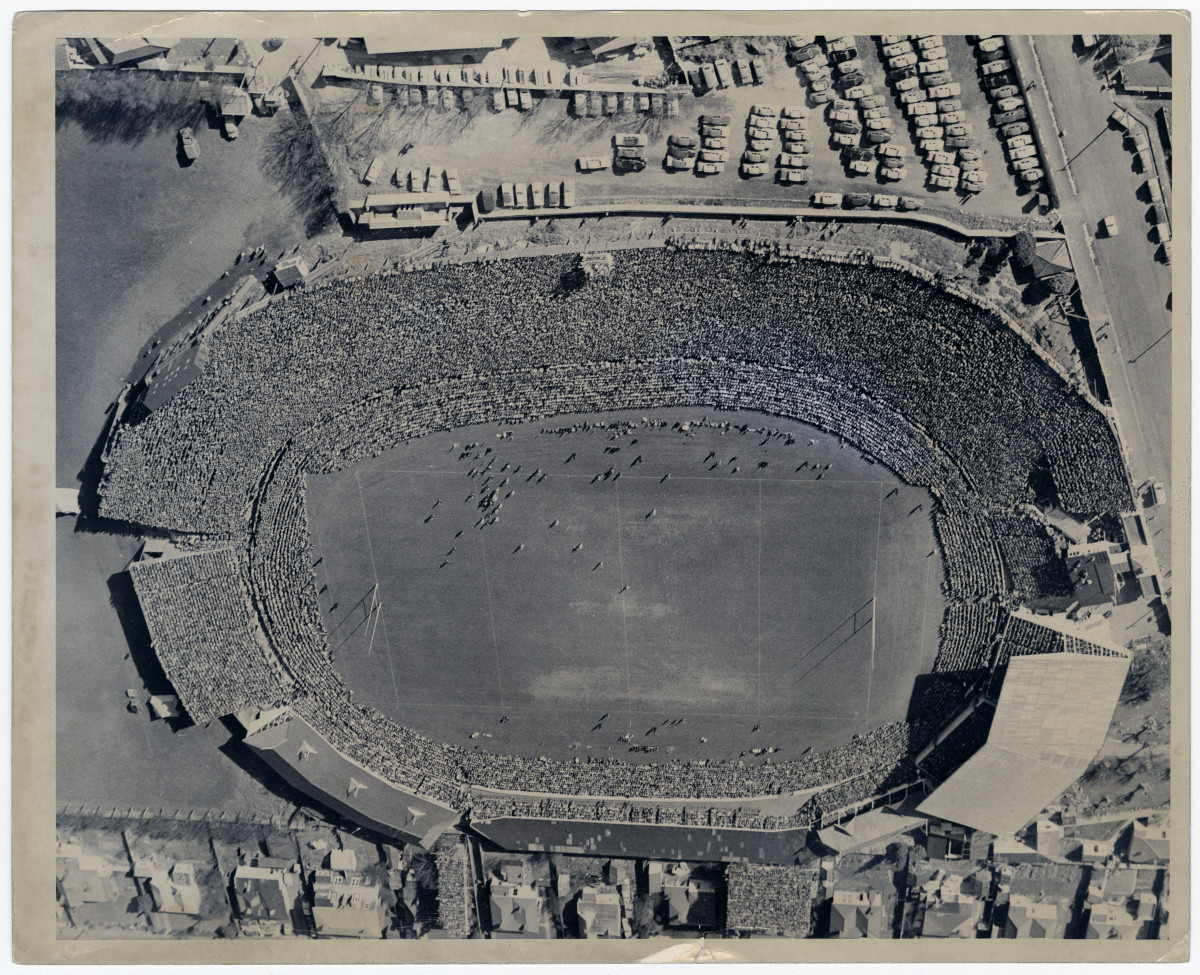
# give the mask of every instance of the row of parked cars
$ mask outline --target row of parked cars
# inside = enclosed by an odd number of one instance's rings
[[[1141,171],[1149,177],[1144,185],[1147,198],[1152,206],[1150,215],[1154,225],[1151,231],[1151,239],[1161,245],[1161,257],[1164,263],[1170,264],[1172,235],[1169,216],[1160,179],[1156,174],[1149,142],[1143,128],[1126,112],[1117,106],[1110,116],[1110,121],[1125,133],[1125,142],[1131,146],[1138,157]],[[1116,235],[1106,227],[1109,236]],[[1115,218],[1107,218],[1112,219],[1115,230]]]
[[[766,74],[765,61],[761,58],[738,58],[732,63],[726,59],[718,59],[700,64],[696,70],[692,72],[691,81],[694,88],[698,91],[735,87],[735,75],[742,85],[763,84]]]
[[[895,209],[901,211],[911,211],[920,209],[922,201],[915,197],[884,194],[820,192],[813,195],[811,204],[815,207],[839,207],[849,209],[872,207],[878,209]]]
[[[1021,182],[1033,188],[1044,176],[1044,167],[1028,121],[1028,110],[1023,92],[1010,58],[1003,35],[977,35],[974,40],[983,87],[988,98],[992,103],[992,116],[1011,167]]]
[[[571,109],[576,117],[599,117],[603,115],[630,114],[638,113],[676,117],[679,111],[678,98],[673,95],[660,92],[623,92],[619,93],[585,92],[575,92],[572,96]]]
[[[559,182],[544,183],[540,182],[526,183],[505,182],[499,185],[498,192],[485,188],[480,195],[481,210],[485,213],[495,209],[497,205],[504,208],[565,208],[574,206],[576,199],[575,180],[570,179]]]
[[[741,163],[741,174],[746,177],[764,176],[768,170],[774,145],[775,127],[780,121],[780,111],[776,106],[762,105],[754,105],[748,115],[745,133],[746,147],[743,153]],[[791,118],[798,110],[787,109],[789,116],[788,121],[803,125],[803,109],[799,109],[800,118]]]
[[[881,55],[888,70],[888,80],[900,105],[912,124],[914,141],[928,168],[927,185],[936,189],[951,189],[957,186],[961,191],[980,192],[986,184],[978,150],[973,148],[973,127],[963,108],[961,84],[953,78],[943,37],[939,35],[884,35],[878,39]]]

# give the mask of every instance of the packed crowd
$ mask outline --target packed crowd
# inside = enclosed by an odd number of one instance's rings
[[[440,838],[433,852],[438,874],[438,927],[448,932],[450,937],[465,938],[470,937],[472,924],[468,906],[472,888],[464,843],[458,836]]]
[[[943,781],[986,743],[995,709],[990,703],[985,702],[976,708],[936,746],[933,750],[921,763],[921,770],[939,781]]]
[[[978,602],[949,603],[939,630],[940,638],[938,653],[934,666],[934,672],[972,671],[987,668],[990,664],[993,639],[1000,625],[1002,609],[992,599]]]
[[[1027,603],[1043,597],[1068,596],[1072,590],[1065,564],[1057,551],[1045,527],[1020,511],[996,510],[991,515],[995,528],[995,534],[1011,583],[1010,590],[1015,599]]]
[[[649,798],[746,797],[807,789],[856,777],[883,782],[904,764],[913,744],[908,725],[887,725],[830,752],[785,763],[696,762],[637,765],[609,759],[566,764],[470,751],[432,741],[355,702],[333,669],[317,601],[304,492],[305,476],[338,469],[422,434],[488,420],[523,421],[543,416],[685,404],[759,411],[812,425],[845,438],[906,481],[930,487],[950,594],[961,599],[997,595],[1002,583],[986,510],[1027,500],[1029,468],[1037,458],[1050,457],[1063,505],[1077,511],[1114,510],[1125,502],[1119,455],[1103,419],[1030,354],[1011,331],[901,273],[810,261],[768,264],[740,255],[620,252],[612,275],[574,291],[557,287],[572,266],[569,258],[538,258],[331,285],[275,304],[215,335],[207,373],[160,408],[116,435],[101,489],[104,514],[181,531],[241,533],[245,564],[218,580],[175,584],[153,600],[162,618],[178,613],[158,651],[182,662],[171,675],[193,716],[290,701],[294,709],[344,754],[404,788],[454,806],[500,802],[469,791],[473,785],[508,791]],[[262,627],[237,644],[225,615],[190,628],[197,594],[229,586],[241,605]],[[988,625],[970,611],[947,615],[942,636],[970,660]],[[627,822],[685,816],[678,808],[609,802],[592,810]],[[832,792],[805,814],[810,817],[845,798]],[[205,626],[221,630],[216,643],[198,639]],[[576,813],[577,799],[548,800]]]
[[[289,697],[289,680],[267,657],[248,602],[248,587],[244,569],[232,549],[219,549],[197,554],[136,562],[131,565],[131,576],[157,656],[192,719],[200,723],[252,706],[269,707],[282,703]]]
[[[1064,638],[1061,634],[1022,617],[1009,616],[997,660],[998,667],[1007,663],[1011,656],[1060,652],[1064,649]]]
[[[812,929],[818,878],[817,870],[808,867],[746,863],[731,863],[727,869],[727,889],[726,926],[732,931],[753,931],[795,937],[807,937]]]

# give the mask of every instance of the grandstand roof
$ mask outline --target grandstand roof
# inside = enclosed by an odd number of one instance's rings
[[[923,802],[919,811],[1004,837],[1012,836],[1082,775],[1103,744],[1129,665],[1129,658],[1101,648],[1089,653],[1086,644],[1075,644],[1078,650],[1014,657],[1009,664],[987,743]]]
[[[459,818],[458,813],[442,805],[402,790],[343,756],[307,722],[290,713],[286,719],[262,728],[246,737],[245,742],[294,786],[313,796],[326,806],[367,827],[410,843],[429,843]],[[362,786],[351,794],[347,784],[354,780]]]

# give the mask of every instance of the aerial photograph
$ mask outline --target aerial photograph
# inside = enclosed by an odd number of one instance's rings
[[[319,940],[617,941],[656,938],[748,951],[766,939],[1159,941],[1158,955],[1187,938],[1186,875],[1172,876],[1188,821],[1172,824],[1172,628],[1186,625],[1188,591],[1172,599],[1172,512],[1186,518],[1186,460],[1173,446],[1174,332],[1172,202],[1174,34],[882,34],[836,34],[556,36],[466,17],[435,31],[389,19],[352,21],[365,36],[158,36],[59,36],[52,47],[55,329],[53,786],[56,942],[237,941],[240,946]],[[840,26],[807,13],[794,29]]]

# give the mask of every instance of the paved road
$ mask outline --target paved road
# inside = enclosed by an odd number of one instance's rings
[[[1048,167],[1058,186],[1063,228],[1089,315],[1135,487],[1154,480],[1170,484],[1171,464],[1172,315],[1167,306],[1172,287],[1172,269],[1158,262],[1148,235],[1150,225],[1144,187],[1146,176],[1138,172],[1133,154],[1124,146],[1122,133],[1106,123],[1114,104],[1088,65],[1071,51],[1071,35],[1011,36],[1011,47],[1035,88],[1027,93]],[[1169,506],[1149,509],[1148,526],[1162,569],[1170,570]],[[1107,215],[1116,215],[1120,233],[1114,238],[1099,236],[1098,225]]]

